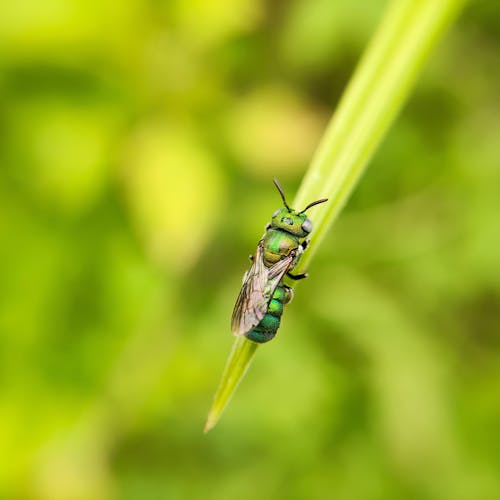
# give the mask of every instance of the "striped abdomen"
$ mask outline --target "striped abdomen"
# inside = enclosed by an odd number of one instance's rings
[[[280,321],[283,310],[284,304],[289,303],[293,296],[293,290],[281,281],[277,287],[269,304],[268,309],[265,315],[258,325],[244,335],[250,340],[259,343],[264,343],[273,339],[280,325]]]

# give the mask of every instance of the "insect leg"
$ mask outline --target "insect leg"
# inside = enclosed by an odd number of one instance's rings
[[[307,239],[303,241],[300,245],[302,248],[302,250],[305,250],[308,246],[310,242],[310,239]]]
[[[285,285],[284,287],[285,293],[284,304],[288,303],[292,300],[294,296],[294,292],[293,288],[290,287]]]
[[[295,275],[289,272],[288,271],[287,276],[291,279],[296,281],[299,280],[304,279],[308,277],[308,273],[303,273]]]

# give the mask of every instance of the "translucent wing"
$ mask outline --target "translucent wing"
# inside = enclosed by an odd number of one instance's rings
[[[264,265],[263,254],[263,242],[261,241],[258,246],[252,267],[247,272],[244,278],[242,287],[234,308],[233,312],[231,325],[232,331],[235,335],[243,335],[259,324],[267,311],[269,302],[275,290],[281,279],[293,263],[296,253],[294,250],[291,254],[278,262],[273,267],[268,268]]]
[[[259,323],[264,316],[267,310],[268,299],[265,295],[265,290],[268,278],[269,270],[264,264],[263,255],[262,241],[260,241],[252,265],[245,275],[242,286],[233,311],[231,326],[232,331],[236,335],[242,335],[250,330]]]

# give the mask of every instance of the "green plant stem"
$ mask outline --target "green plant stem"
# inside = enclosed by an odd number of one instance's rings
[[[300,187],[293,206],[303,206],[312,200],[328,196],[330,202],[319,209],[313,208],[315,228],[312,234],[313,241],[297,268],[297,273],[308,267],[317,248],[346,202],[367,164],[403,105],[432,50],[446,29],[458,14],[465,0],[394,0],[390,5],[379,27],[358,66],[329,124]]]
[[[301,207],[316,199],[327,197],[330,201],[324,206],[312,208],[309,214],[315,225],[312,242],[297,268],[298,273],[308,268],[315,251],[347,200],[370,159],[403,105],[429,55],[439,39],[463,6],[466,0],[393,0],[357,68],[323,137],[293,204],[294,207]],[[251,362],[258,346],[244,338],[236,339],[208,416],[205,432],[213,428]]]
[[[237,337],[234,342],[232,349],[227,361],[219,386],[214,397],[213,403],[209,412],[204,431],[205,433],[215,426],[225,406],[226,406],[246,372],[252,361],[258,346],[259,345],[248,340],[244,337]]]

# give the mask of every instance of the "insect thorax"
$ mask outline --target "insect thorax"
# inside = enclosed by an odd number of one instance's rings
[[[268,267],[272,265],[290,254],[290,252],[298,248],[300,240],[298,237],[279,229],[274,229],[274,228],[267,231],[264,237],[264,262]]]

